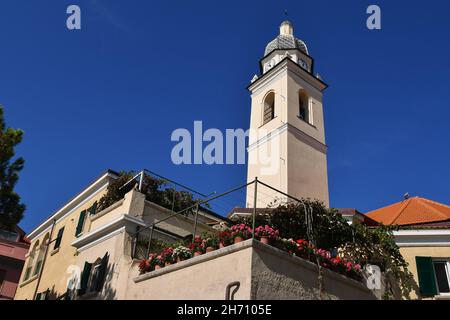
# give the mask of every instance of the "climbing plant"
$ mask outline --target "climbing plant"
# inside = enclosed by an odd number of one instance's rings
[[[175,212],[179,212],[185,210],[182,214],[187,215],[194,212],[197,201],[190,192],[183,191],[179,191],[169,185],[167,181],[149,175],[145,175],[142,184],[141,192],[146,195],[146,200],[150,201]],[[136,174],[133,172],[120,172],[119,177],[110,183],[105,194],[99,201],[98,212],[107,208],[116,202],[124,198],[125,194],[127,193],[137,186],[137,181],[131,182],[130,181]]]
[[[340,256],[363,265],[371,264],[379,266],[387,281],[386,291],[384,297],[389,298],[400,295],[407,300],[410,296],[410,292],[415,288],[415,282],[412,275],[408,269],[408,264],[402,256],[393,236],[393,228],[382,226],[371,227],[356,223],[351,225],[342,216],[336,209],[326,208],[321,202],[303,199],[304,204],[297,202],[293,202],[277,205],[272,204],[270,208],[257,210],[255,226],[268,225],[278,229],[283,238],[312,240],[316,247],[339,253]],[[305,210],[312,210],[310,221],[312,232],[308,233],[307,222],[307,215]],[[252,225],[252,217],[236,218],[236,220]]]

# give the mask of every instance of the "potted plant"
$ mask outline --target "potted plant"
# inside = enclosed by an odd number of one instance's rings
[[[243,241],[250,238],[252,233],[252,229],[248,226],[247,225],[242,223],[243,224],[238,224],[231,227],[231,235],[234,240],[235,244]]]
[[[271,240],[275,240],[277,239],[279,235],[279,231],[267,225],[263,226],[260,226],[255,229],[255,236],[260,239],[261,242],[268,245]]]
[[[180,261],[186,260],[192,257],[192,253],[191,253],[190,249],[183,246],[180,246],[173,250],[173,260],[177,262],[182,262]]]
[[[148,258],[150,259],[144,259],[140,262],[139,267],[140,274],[144,274],[148,272],[152,271],[152,262],[153,258]],[[153,267],[154,269],[154,266]]]
[[[295,254],[299,257],[304,259],[308,259],[309,260],[311,255],[313,252],[313,250],[310,244],[307,240],[301,239],[296,241],[297,245],[297,250]]]
[[[169,247],[164,249],[163,250],[160,255],[162,259],[163,263],[164,261],[164,266],[168,266],[174,263],[173,252],[174,251],[173,248]]]
[[[192,242],[189,246],[189,248],[191,252],[194,257],[201,255],[204,253],[204,249],[203,242],[202,238],[199,236],[195,236]]]
[[[277,248],[281,250],[285,251],[292,255],[295,255],[297,251],[298,244],[292,239],[280,238],[282,237],[278,238],[277,238],[273,245]]]
[[[219,248],[223,248],[233,243],[233,239],[230,231],[228,230],[226,230],[219,233]]]
[[[153,260],[154,266],[154,270],[156,270],[160,269],[165,266],[165,263],[163,258],[161,254],[156,256],[155,256]]]
[[[213,251],[217,249],[219,245],[219,239],[217,235],[215,234],[205,234],[203,237],[203,246],[205,249],[206,253],[212,252]]]

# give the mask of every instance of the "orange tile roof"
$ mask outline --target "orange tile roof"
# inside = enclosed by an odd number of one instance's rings
[[[426,199],[418,197],[413,197],[402,201],[367,213],[368,217],[385,225],[411,225],[436,222],[440,222],[450,220],[450,206]]]

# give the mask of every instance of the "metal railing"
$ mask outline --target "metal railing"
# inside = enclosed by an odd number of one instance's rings
[[[225,192],[218,194],[214,193],[208,196],[193,189],[166,178],[148,170],[142,170],[123,186],[124,187],[133,181],[137,181],[138,190],[142,191],[145,175],[150,174],[170,183],[175,186],[177,186],[203,197],[205,199],[197,199],[194,204],[178,211],[174,211],[175,203],[175,199],[173,199],[171,214],[142,228],[137,229],[133,235],[132,254],[133,258],[135,258],[140,235],[148,233],[147,240],[147,247],[145,251],[145,258],[148,257],[152,249],[152,244],[155,237],[155,232],[159,233],[164,232],[164,228],[157,227],[171,219],[183,216],[188,219],[189,213],[193,216],[192,227],[192,242],[196,238],[200,223],[205,230],[205,224],[199,221],[200,211],[205,211],[205,208],[214,201],[225,197],[253,185],[254,189],[251,218],[252,226],[252,238],[255,239],[255,233],[258,210],[266,208],[258,208],[258,191],[258,187],[262,186],[284,197],[290,201],[294,201],[301,204],[304,208],[305,216],[306,235],[308,241],[314,244],[313,223],[313,208],[302,200],[281,191],[261,181],[257,178],[250,182],[230,189]],[[180,236],[180,240],[186,237]]]

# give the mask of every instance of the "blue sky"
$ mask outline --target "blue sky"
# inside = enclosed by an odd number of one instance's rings
[[[449,204],[450,104],[448,97],[450,78],[450,1],[429,1],[425,7],[422,1],[162,1],[77,0],[66,1],[2,0],[0,4],[0,103],[4,105],[8,124],[25,130],[25,139],[16,152],[27,160],[17,190],[29,208],[22,225],[28,232],[106,169],[129,170],[150,169],[207,193],[225,190],[246,181],[246,165],[174,166],[170,159],[172,131],[177,128],[192,128],[194,120],[202,120],[206,128],[248,128],[251,98],[245,88],[256,72],[266,44],[276,36],[286,8],[296,28],[296,35],[306,42],[315,61],[316,70],[330,86],[326,91],[324,102],[327,139],[331,205],[335,207],[352,207],[364,212],[401,200],[402,195],[406,192]],[[82,30],[74,32],[65,29],[66,7],[77,3],[82,9]],[[365,27],[366,7],[376,3],[382,8],[382,31],[370,31]]]

